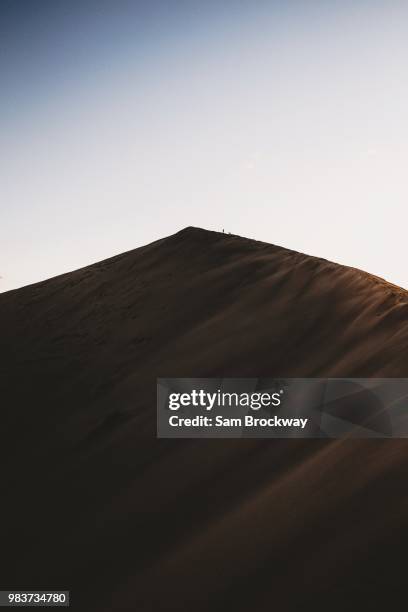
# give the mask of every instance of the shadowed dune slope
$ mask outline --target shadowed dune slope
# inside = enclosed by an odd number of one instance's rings
[[[2,588],[71,588],[73,609],[99,612],[122,610],[156,611],[179,610],[298,610],[309,604],[322,609],[380,609],[392,602],[404,585],[408,519],[407,496],[408,446],[404,440],[336,441],[308,440],[156,440],[155,382],[157,377],[294,376],[408,377],[408,292],[369,274],[268,244],[190,227],[172,236],[83,269],[0,296],[0,375],[1,419],[0,442],[2,501],[0,536]]]

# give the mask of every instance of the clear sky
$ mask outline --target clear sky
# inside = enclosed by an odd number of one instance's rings
[[[191,225],[236,233],[367,270],[408,289],[407,243],[408,211],[408,75],[407,0],[222,0],[147,0],[143,2],[123,0],[0,0],[0,292],[32,283],[142,245]]]

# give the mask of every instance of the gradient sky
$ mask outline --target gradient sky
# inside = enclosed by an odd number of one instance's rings
[[[406,263],[408,184],[408,76],[407,0],[308,0],[279,2],[258,0],[189,1],[67,0],[0,0],[0,276],[0,292],[32,283],[142,245],[191,225],[241,234],[367,270],[408,289],[408,267]]]

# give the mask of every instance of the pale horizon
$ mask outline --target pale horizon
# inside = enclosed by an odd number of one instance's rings
[[[3,2],[0,6],[0,65],[2,80],[0,159],[0,293],[71,271],[160,239],[190,225],[245,236],[363,270],[408,289],[406,260],[408,126],[405,116],[408,100],[406,72],[408,5],[400,0],[253,2],[247,0],[219,2],[154,2],[90,0],[57,3],[43,0],[37,2]]]

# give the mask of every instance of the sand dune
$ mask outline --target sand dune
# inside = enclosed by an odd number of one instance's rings
[[[0,296],[1,481],[2,485],[1,564],[2,588],[63,588],[72,590],[72,609],[86,611],[263,610],[293,611],[309,606],[321,609],[382,609],[392,603],[405,584],[405,550],[408,522],[405,476],[408,470],[408,447],[405,441],[237,440],[156,440],[155,382],[157,377],[296,376],[408,377],[408,292],[364,272],[267,244],[190,227],[172,236],[92,266]]]

